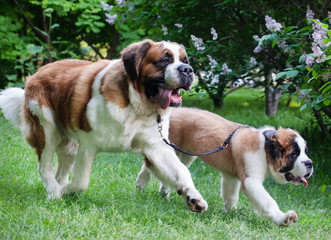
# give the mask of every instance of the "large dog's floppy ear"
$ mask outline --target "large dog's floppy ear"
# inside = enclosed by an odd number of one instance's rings
[[[132,80],[136,80],[138,78],[139,74],[139,70],[142,59],[143,59],[147,52],[154,42],[148,39],[143,41],[135,43],[134,43],[130,45],[121,51],[122,60],[124,64],[125,69],[127,73],[131,78]]]

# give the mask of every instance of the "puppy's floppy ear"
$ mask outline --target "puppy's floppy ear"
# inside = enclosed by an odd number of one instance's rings
[[[276,130],[267,130],[263,132],[263,136],[264,135],[266,140],[265,142],[265,146],[266,150],[270,153],[273,159],[277,159],[282,156],[283,151],[283,147],[278,138]]]
[[[136,80],[139,76],[139,70],[142,59],[143,59],[147,52],[154,43],[152,40],[147,39],[143,41],[132,44],[127,47],[121,51],[122,60],[124,64],[125,70],[132,80]]]

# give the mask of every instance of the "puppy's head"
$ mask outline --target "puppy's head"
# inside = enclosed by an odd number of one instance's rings
[[[271,175],[277,182],[282,183],[287,183],[289,182],[297,185],[303,183],[306,187],[308,184],[306,179],[312,175],[313,171],[313,164],[312,160],[308,156],[308,149],[305,140],[296,132],[290,129],[285,129],[281,128],[277,130],[267,130],[263,132],[266,140],[265,145],[268,163],[270,168]]]
[[[169,106],[181,106],[182,98],[180,94],[181,89],[190,90],[194,78],[193,69],[189,64],[187,55],[184,47],[176,43],[170,42],[154,42],[150,40],[146,40],[141,42],[135,43],[130,45],[121,52],[122,58],[126,72],[134,83],[136,90],[146,95],[147,98],[156,103],[163,109],[165,109]]]

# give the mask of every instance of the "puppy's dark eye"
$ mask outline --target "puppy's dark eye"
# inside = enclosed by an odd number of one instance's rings
[[[297,157],[298,155],[298,153],[294,152],[292,154],[291,152],[291,157]]]
[[[188,63],[188,58],[186,56],[182,61],[183,63],[188,64],[189,62]]]

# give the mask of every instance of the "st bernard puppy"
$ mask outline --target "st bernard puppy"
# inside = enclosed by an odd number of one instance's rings
[[[220,171],[222,175],[221,182],[221,197],[223,198],[225,209],[228,212],[235,208],[238,201],[240,186],[242,190],[252,204],[253,208],[257,214],[268,218],[278,225],[289,225],[298,219],[297,214],[291,210],[285,213],[282,212],[275,201],[263,187],[263,181],[270,176],[277,182],[282,184],[291,183],[296,185],[301,184],[307,185],[307,179],[312,175],[313,169],[313,163],[307,155],[307,148],[305,140],[297,132],[290,129],[279,128],[277,131],[275,128],[266,126],[258,129],[251,127],[238,129],[233,136],[227,148],[219,152],[213,154],[200,157],[205,163]],[[220,146],[236,128],[243,125],[229,121],[217,115],[207,111],[197,109],[185,108],[179,108],[173,109],[170,118],[169,139],[173,143],[186,151],[199,154],[208,152]],[[145,159],[145,164],[138,176],[137,181],[138,187],[142,189],[147,185],[149,178],[149,159]],[[179,155],[183,163],[189,167],[196,157],[187,155],[180,153]],[[166,183],[160,184],[160,191],[164,194],[168,195],[170,191]]]
[[[16,88],[11,88],[2,92],[0,96],[0,105],[6,118],[19,126],[28,143],[35,149],[38,157],[38,169],[48,194],[47,199],[57,199],[66,194],[83,192],[88,186],[93,160],[98,152],[116,152],[129,151],[142,154],[150,160],[150,170],[163,182],[183,192],[184,198],[192,211],[202,212],[207,209],[208,205],[196,189],[187,168],[178,158],[174,151],[165,144],[159,135],[157,119],[158,114],[162,117],[164,124],[163,135],[167,136],[171,106],[180,106],[182,99],[180,95],[180,89],[190,90],[193,79],[193,69],[189,64],[185,49],[180,44],[169,42],[154,42],[150,39],[130,45],[121,52],[121,59],[115,60],[102,60],[95,62],[76,60],[64,60],[45,65],[27,80],[24,90]],[[53,172],[53,157],[56,152],[59,159],[55,176]],[[69,182],[69,174],[72,170],[72,174]]]

